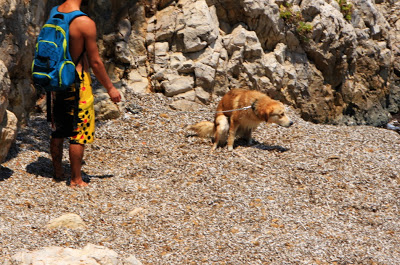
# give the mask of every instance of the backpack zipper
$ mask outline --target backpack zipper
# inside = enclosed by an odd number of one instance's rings
[[[48,24],[46,24],[42,27],[45,28],[55,28],[57,32],[58,31],[62,33],[64,38],[63,45],[64,55],[64,59],[66,59],[67,42],[67,38],[65,30],[61,27],[56,25]]]
[[[75,64],[71,61],[66,61],[61,65],[59,73],[59,85],[61,88],[62,82],[62,74],[63,68],[64,68],[66,64],[72,64],[75,68]]]

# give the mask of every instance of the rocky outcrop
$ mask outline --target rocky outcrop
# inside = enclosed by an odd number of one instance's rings
[[[387,122],[390,113],[399,112],[398,105],[400,101],[398,79],[399,70],[398,55],[399,31],[398,12],[400,8],[396,1],[352,1],[352,11],[348,18],[337,1],[330,0],[306,1],[262,1],[204,0],[154,1],[111,1],[93,2],[85,10],[97,22],[101,54],[107,63],[109,73],[113,80],[122,90],[131,89],[138,93],[161,92],[170,97],[188,97],[198,102],[203,101],[196,91],[205,91],[211,95],[222,95],[231,88],[242,86],[265,91],[272,96],[298,108],[304,118],[313,122],[380,125]],[[30,85],[28,75],[31,56],[21,56],[21,50],[27,51],[32,50],[32,43],[49,9],[56,1],[41,2],[16,0],[1,10],[5,27],[3,34],[2,57],[10,72],[13,92],[10,96],[10,108],[22,122],[33,107],[32,96],[36,93]],[[103,103],[104,96],[100,96],[97,110],[102,117],[111,118],[118,116],[118,108],[112,104]],[[99,96],[104,94],[99,85]],[[11,19],[22,23],[11,23]]]
[[[205,104],[235,87],[246,87],[263,91],[275,98],[298,109],[304,119],[318,123],[383,125],[388,122],[391,114],[399,112],[400,98],[400,24],[399,20],[400,2],[391,0],[387,1],[357,0],[349,1],[321,0],[288,1],[236,0],[165,0],[111,1],[92,1],[84,10],[95,20],[98,27],[98,45],[112,80],[123,93],[129,90],[139,94],[159,91],[169,97]],[[0,59],[4,61],[11,79],[8,109],[17,116],[19,123],[26,122],[41,91],[36,91],[31,85],[29,75],[35,39],[51,7],[59,2],[55,0],[42,1],[0,0]],[[107,95],[100,85],[95,84],[97,117],[107,119],[118,117],[119,113],[118,106],[107,101]]]
[[[0,0],[0,58],[4,63],[8,70],[11,81],[10,88],[8,109],[16,115],[20,123],[26,123],[30,113],[35,105],[35,101],[37,94],[30,81],[30,70],[32,62],[32,58],[35,41],[42,19],[45,14],[45,1]]]
[[[182,75],[194,78],[193,90],[197,87],[218,95],[224,94],[229,88],[243,86],[264,91],[272,96],[300,109],[303,117],[314,122],[381,125],[387,122],[390,114],[398,111],[399,96],[395,60],[400,55],[393,44],[398,41],[398,31],[395,26],[398,20],[395,15],[391,16],[391,22],[386,20],[380,9],[384,9],[392,15],[399,9],[398,4],[390,3],[378,5],[370,1],[354,1],[351,17],[346,19],[340,6],[336,1],[301,1],[300,5],[290,1],[265,2],[256,0],[252,1],[188,1],[179,2],[160,11],[149,22],[147,43],[149,53],[162,60],[156,60],[151,74],[155,90],[163,91],[167,96],[175,96],[169,92],[177,79]],[[200,23],[195,27],[191,27],[193,14],[197,14],[197,20],[211,21],[205,27]],[[191,65],[182,72],[175,62],[179,54],[179,65]],[[285,19],[283,12],[288,12],[290,16],[299,18]],[[199,7],[206,2],[208,6],[208,11]],[[191,16],[185,16],[186,10],[190,10]]]

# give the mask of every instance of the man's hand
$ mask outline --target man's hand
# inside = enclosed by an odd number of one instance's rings
[[[114,103],[117,103],[121,101],[121,96],[119,91],[113,86],[108,90],[108,93],[111,99]]]

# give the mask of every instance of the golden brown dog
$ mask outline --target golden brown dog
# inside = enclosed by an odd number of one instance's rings
[[[252,143],[251,133],[261,122],[274,123],[284,127],[290,127],[293,123],[286,114],[284,105],[280,102],[272,99],[266,95],[258,91],[241,89],[233,89],[223,96],[217,107],[214,123],[207,121],[203,121],[188,127],[188,129],[195,131],[198,137],[214,137],[214,143],[211,150],[216,150],[218,145],[222,145],[227,141],[228,150],[232,152],[234,142],[236,135],[240,136],[247,140],[248,144]]]

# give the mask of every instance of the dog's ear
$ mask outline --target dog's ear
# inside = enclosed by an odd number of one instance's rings
[[[265,109],[264,117],[266,122],[268,122],[270,117],[273,112],[273,107],[270,105],[268,105]]]

